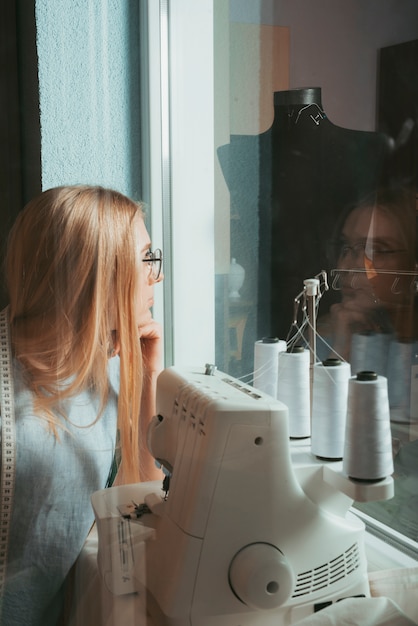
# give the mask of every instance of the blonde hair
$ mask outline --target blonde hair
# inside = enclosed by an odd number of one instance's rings
[[[122,473],[125,480],[139,480],[139,419],[142,385],[142,357],[135,312],[139,247],[135,244],[132,225],[135,218],[143,215],[141,206],[116,191],[96,186],[65,186],[47,190],[29,203],[19,215],[10,233],[6,258],[6,277],[9,296],[9,308],[13,353],[23,367],[27,383],[34,395],[35,410],[46,419],[56,436],[63,421],[59,417],[61,402],[87,388],[96,393],[100,403],[99,418],[108,398],[108,359],[113,346],[111,331],[116,327],[120,349],[120,388],[118,404],[118,426],[122,456]]]

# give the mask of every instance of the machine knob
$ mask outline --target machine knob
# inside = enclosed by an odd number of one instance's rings
[[[273,545],[266,543],[253,543],[240,550],[234,557],[231,563],[229,573],[229,582],[234,593],[243,603],[251,608],[264,610],[278,608],[290,597],[294,586],[294,578],[293,571],[283,554]]]

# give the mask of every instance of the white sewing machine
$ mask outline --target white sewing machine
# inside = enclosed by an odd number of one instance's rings
[[[184,370],[170,368],[163,371],[158,380],[156,416],[150,426],[148,443],[151,453],[172,474],[167,498],[159,482],[117,487],[95,493],[92,498],[99,534],[99,566],[108,588],[115,593],[146,592],[148,609],[156,626],[284,626],[295,622],[329,604],[346,597],[369,594],[363,541],[364,529],[362,522],[348,511],[354,500],[377,500],[393,497],[393,481],[391,477],[377,483],[356,483],[343,476],[340,462],[321,463],[310,453],[310,439],[289,443],[287,406],[223,373],[204,369]]]

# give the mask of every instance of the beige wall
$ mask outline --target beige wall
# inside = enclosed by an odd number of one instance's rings
[[[231,22],[230,27],[230,126],[231,134],[257,134],[266,130],[270,127],[273,121],[273,92],[281,90],[286,90],[289,86],[289,28],[280,26],[260,25]]]
[[[218,2],[215,19],[215,147],[229,143],[230,134],[258,134],[268,129],[272,124],[274,115],[273,104],[273,95],[275,91],[289,89],[289,31],[288,27],[229,22],[229,15],[224,2]],[[230,225],[229,192],[218,162],[215,155],[215,196],[216,274],[228,274],[230,259]]]

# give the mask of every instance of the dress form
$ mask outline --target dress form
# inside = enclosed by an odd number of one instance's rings
[[[274,93],[274,118],[271,128],[257,136],[233,135],[229,144],[217,150],[221,166],[231,194],[231,211],[240,217],[234,224],[236,233],[231,232],[231,247],[244,245],[250,267],[246,268],[249,285],[257,296],[255,334],[257,339],[267,335],[285,338],[292,322],[294,299],[303,288],[303,280],[314,276],[327,266],[327,244],[340,214],[345,207],[378,187],[384,162],[389,149],[386,136],[378,133],[345,129],[331,123],[322,107],[320,88],[305,88]]]

